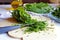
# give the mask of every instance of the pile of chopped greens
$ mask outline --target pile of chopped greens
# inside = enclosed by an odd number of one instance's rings
[[[26,10],[22,7],[18,7],[15,11],[14,9],[12,13],[13,18],[14,18],[19,22],[26,24],[30,24],[34,23],[36,20],[32,20],[29,14],[24,11]],[[33,21],[34,21],[34,22],[33,22]]]
[[[32,17],[26,12],[25,13],[25,9],[24,8],[20,6],[21,7],[19,7],[15,10],[13,10],[12,15],[12,17],[16,19],[19,23],[21,23],[25,25],[26,24],[30,24],[26,26],[23,26],[28,28],[24,31],[26,32],[37,32],[41,30],[45,30],[47,25],[48,24],[44,21],[38,21],[30,18]],[[23,27],[22,26],[22,28],[23,28]]]
[[[53,11],[55,12],[52,12],[52,15],[58,18],[60,18],[60,6],[58,6],[56,10]]]
[[[25,9],[28,11],[31,11],[37,13],[48,13],[52,11],[53,9],[53,7],[49,5],[47,4],[49,3],[45,3],[41,2],[39,3],[35,3],[29,4],[29,3],[25,5]]]
[[[34,24],[26,26],[29,27],[24,31],[27,32],[36,32],[40,31],[45,30],[47,25],[46,22],[41,21],[37,22],[39,21],[35,22]]]

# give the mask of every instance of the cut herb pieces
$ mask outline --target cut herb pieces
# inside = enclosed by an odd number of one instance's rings
[[[34,24],[26,26],[27,27],[29,27],[24,31],[27,32],[36,32],[41,31],[46,29],[47,23],[43,21],[38,21],[40,22],[35,22]]]
[[[34,19],[31,19],[30,13],[29,15],[26,11],[25,13],[25,9],[23,7],[19,7],[15,10],[13,10],[12,15],[13,19],[14,17],[18,22],[23,24],[21,27],[22,29],[23,27],[24,24],[25,25],[27,26],[24,26],[25,27],[26,27],[28,28],[24,31],[26,32],[38,32],[38,31],[46,29],[47,23],[43,21],[38,21]],[[25,24],[29,24],[27,25]]]
[[[52,15],[58,18],[60,18],[60,6],[58,6],[56,10],[53,11],[55,12],[52,12]]]
[[[53,7],[49,5],[47,4],[49,3],[45,3],[41,2],[42,3],[35,3],[29,4],[29,3],[25,5],[25,9],[28,11],[31,11],[37,13],[48,13],[52,11],[53,9]]]
[[[12,15],[18,22],[20,22],[28,24],[29,20],[31,20],[31,18],[29,14],[25,12],[24,8],[23,7],[19,7],[15,10],[13,10]],[[27,21],[28,21],[28,22],[27,23]]]

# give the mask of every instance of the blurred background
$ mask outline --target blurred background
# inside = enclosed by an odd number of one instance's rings
[[[24,2],[22,3],[27,3],[38,2],[43,2],[52,3],[56,3],[60,0],[21,0]],[[0,4],[9,4],[14,0],[0,0]]]

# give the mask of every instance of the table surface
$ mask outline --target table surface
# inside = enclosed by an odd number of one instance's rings
[[[0,40],[19,40],[21,39],[15,39],[8,36],[6,32],[5,34],[0,34]],[[55,21],[56,28],[57,38],[57,40],[60,40],[59,36],[60,38],[60,36],[59,32],[60,33],[59,29],[60,31],[60,23],[56,23]],[[2,14],[6,13],[3,11],[6,11],[5,8],[8,8],[12,6],[10,5],[0,5],[0,14],[4,13]],[[2,20],[1,18],[0,21]],[[0,23],[0,25],[1,25],[1,24]],[[7,39],[7,38],[8,38],[9,39]]]

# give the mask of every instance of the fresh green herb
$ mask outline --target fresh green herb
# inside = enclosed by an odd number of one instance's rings
[[[56,10],[53,11],[55,12],[52,12],[52,15],[58,18],[60,18],[60,6],[58,6]]]
[[[47,23],[43,21],[38,21],[34,19],[31,19],[31,17],[26,11],[25,13],[25,9],[23,7],[19,7],[15,10],[14,9],[12,13],[12,17],[14,17],[18,22],[23,24],[27,26],[26,27],[28,28],[24,31],[27,32],[38,32],[38,31],[46,29]],[[27,25],[25,24],[29,24]],[[23,26],[23,25],[22,24],[22,26]],[[25,27],[25,26],[24,25],[24,27]]]
[[[24,31],[27,32],[37,32],[41,30],[41,31],[46,29],[47,23],[43,21],[38,21],[40,22],[35,22],[34,24],[26,26],[27,27],[29,27]]]
[[[18,7],[17,9],[12,12],[12,16],[19,22],[26,23],[27,24],[31,22],[31,20],[30,22],[31,18],[29,14],[25,12],[24,8],[22,7]]]
[[[42,3],[35,3],[29,4],[29,3],[25,5],[25,9],[28,11],[31,11],[37,13],[48,13],[52,11],[53,9],[53,7],[49,5],[47,4],[49,3],[45,3],[41,2]]]

